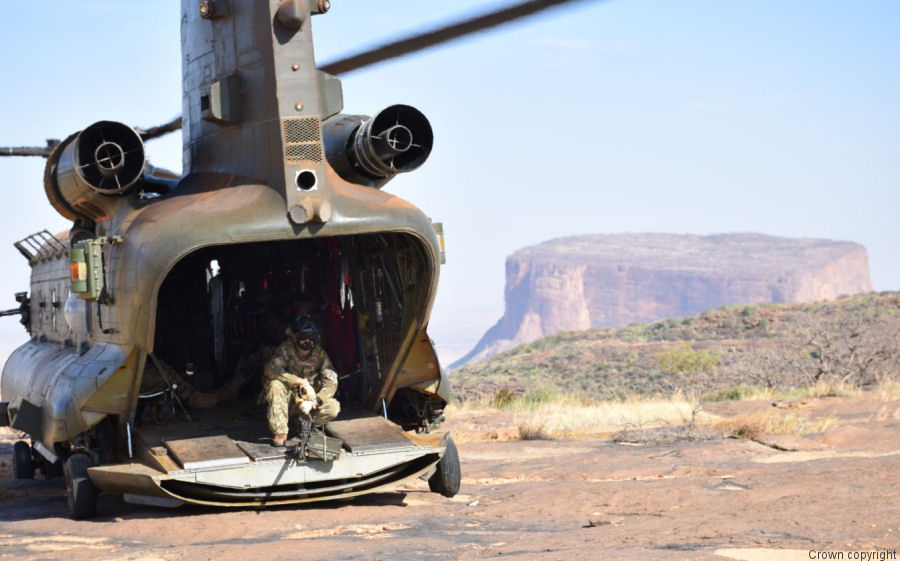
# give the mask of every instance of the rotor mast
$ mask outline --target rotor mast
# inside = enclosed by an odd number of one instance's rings
[[[329,4],[322,0],[274,0],[239,2],[182,0],[183,144],[183,166],[186,174],[207,172],[232,174],[256,179],[284,193],[287,207],[291,208],[301,197],[308,198],[311,194],[298,189],[299,175],[312,173],[318,178],[324,178],[326,166],[322,145],[321,120],[342,110],[340,83],[318,71],[315,65],[310,19],[312,15],[326,11]],[[318,182],[318,189],[328,189],[324,182]]]

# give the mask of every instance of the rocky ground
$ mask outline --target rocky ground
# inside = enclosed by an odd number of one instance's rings
[[[875,397],[810,399],[781,405],[802,408],[810,416],[832,415],[834,421],[825,433],[804,437],[759,437],[757,441],[734,439],[657,439],[652,432],[623,445],[606,439],[558,441],[464,441],[459,444],[464,478],[461,494],[450,500],[429,492],[424,481],[389,493],[321,506],[229,511],[189,507],[169,511],[129,505],[112,496],[102,496],[97,519],[77,522],[69,519],[61,480],[13,481],[10,464],[15,433],[0,431],[0,558],[21,561],[51,559],[90,560],[265,559],[473,560],[480,559],[551,560],[573,559],[756,560],[848,558],[896,559],[900,541],[900,401],[884,401]],[[718,404],[709,411],[724,417],[743,415],[772,406],[764,401]],[[486,422],[483,430],[504,433],[502,416]],[[848,556],[855,552],[875,553],[875,557]]]

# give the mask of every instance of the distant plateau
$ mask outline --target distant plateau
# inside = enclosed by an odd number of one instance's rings
[[[449,367],[454,368],[486,359],[500,352],[554,333],[609,327],[688,316],[729,304],[786,303],[819,301],[873,291],[866,249],[856,242],[780,237],[751,233],[709,235],[641,234],[587,235],[561,238],[520,249],[506,259],[505,314],[484,334],[473,349]]]

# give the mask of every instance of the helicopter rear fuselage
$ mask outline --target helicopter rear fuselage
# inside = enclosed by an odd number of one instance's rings
[[[438,420],[448,397],[431,344],[424,330],[434,295],[441,250],[431,222],[416,207],[379,191],[347,184],[335,175],[331,177],[333,218],[329,223],[300,228],[284,219],[283,201],[276,191],[262,184],[235,184],[234,176],[216,177],[187,177],[173,194],[148,199],[132,211],[101,248],[105,296],[91,303],[71,292],[70,266],[64,253],[38,258],[33,268],[31,310],[34,338],[11,355],[2,378],[4,396],[15,396],[41,413],[30,422],[23,415],[18,427],[49,450],[98,447],[94,428],[107,417],[118,420],[115,450],[96,450],[100,456],[130,460],[141,443],[135,436],[126,455],[128,435],[160,420],[138,415],[142,392],[153,389],[142,385],[142,375],[151,352],[199,390],[214,391],[238,376],[243,383],[216,407],[251,407],[256,403],[262,364],[260,356],[284,337],[283,330],[297,300],[314,300],[314,312],[328,327],[324,343],[341,375],[341,399],[349,410],[388,412],[404,428],[426,428]],[[259,407],[247,422],[261,421],[265,413]],[[120,477],[110,490],[122,487]],[[262,426],[258,438],[268,437]]]
[[[343,114],[340,81],[315,69],[309,16],[326,11],[328,2],[230,2],[184,1],[182,5],[184,177],[179,178],[146,163],[140,135],[125,125],[102,120],[52,147],[45,174],[45,190],[54,209],[74,222],[71,231],[54,237],[44,232],[16,244],[32,265],[31,294],[23,305],[31,340],[9,356],[0,383],[11,426],[28,434],[45,462],[65,461],[70,505],[77,518],[93,512],[83,496],[95,486],[140,502],[256,505],[332,498],[370,492],[432,471],[453,441],[435,432],[451,394],[426,331],[443,257],[436,225],[415,205],[379,190],[393,175],[418,168],[431,152],[432,132],[425,116],[407,105],[394,105],[370,117]],[[270,446],[259,399],[262,369],[273,348],[285,337],[285,326],[298,314],[313,315],[323,333],[322,344],[337,370],[342,414],[326,432],[317,459]]]

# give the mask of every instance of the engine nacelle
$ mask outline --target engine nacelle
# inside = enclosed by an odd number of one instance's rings
[[[348,181],[377,187],[381,187],[395,175],[416,169],[427,160],[433,146],[433,132],[427,118],[415,108],[405,105],[394,105],[386,108],[370,118],[357,115],[338,115],[324,122],[323,129],[325,153],[330,164],[341,177]]]
[[[71,136],[57,146],[49,157],[45,173],[45,191],[53,207],[66,218],[73,220],[81,218],[97,222],[109,217],[112,197],[129,194],[139,183],[144,173],[145,157],[143,143],[140,137],[132,128],[118,122],[100,121]]]

